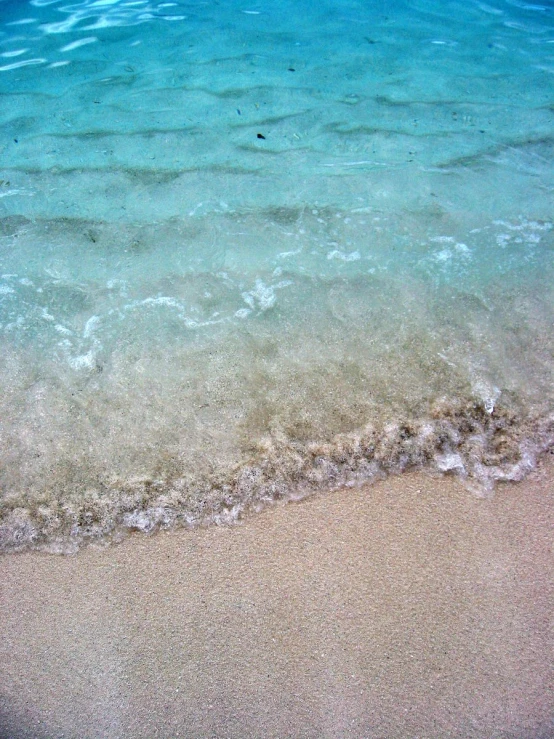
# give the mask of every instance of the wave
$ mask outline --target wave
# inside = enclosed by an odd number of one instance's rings
[[[117,542],[133,531],[149,533],[162,529],[232,523],[278,502],[297,501],[320,491],[355,486],[414,470],[425,470],[433,474],[453,474],[462,479],[469,489],[481,496],[490,496],[497,481],[520,481],[535,468],[540,455],[552,450],[554,445],[554,414],[542,417],[526,418],[503,406],[491,408],[481,401],[442,401],[435,406],[429,417],[367,426],[354,433],[338,434],[329,442],[295,440],[282,433],[275,433],[260,440],[248,458],[226,471],[220,471],[207,478],[195,479],[184,473],[155,479],[143,477],[133,479],[103,480],[93,489],[77,491],[63,501],[35,503],[28,506],[6,504],[0,530],[0,549],[5,552],[29,549],[68,554],[91,542]]]

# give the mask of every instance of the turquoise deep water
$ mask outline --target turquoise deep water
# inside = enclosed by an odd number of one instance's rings
[[[413,468],[460,475],[479,495],[491,494],[496,480],[520,480],[553,443],[554,6],[550,0],[408,0],[134,1],[0,0],[0,423],[1,547],[72,551],[85,540],[121,537],[127,531],[231,520],[278,499],[296,499],[324,487],[350,485]]]

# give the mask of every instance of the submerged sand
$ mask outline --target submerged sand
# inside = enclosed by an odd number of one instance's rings
[[[422,474],[406,474],[372,486],[320,495],[304,502],[277,507],[235,526],[131,537],[120,545],[102,549],[89,548],[69,558],[30,552],[1,558],[0,737],[196,737],[401,737],[550,737],[554,735],[552,523],[553,519],[554,466],[547,460],[540,471],[523,483],[498,486],[494,499],[478,499],[453,478],[434,479]]]

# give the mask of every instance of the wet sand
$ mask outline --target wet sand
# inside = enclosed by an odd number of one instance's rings
[[[552,524],[554,516],[554,466],[549,459],[532,479],[520,484],[499,486],[493,500],[478,499],[453,479],[409,474],[369,487],[322,494],[304,502],[277,507],[233,527],[134,536],[114,548],[85,550],[71,558],[34,553],[5,556],[1,559],[0,737],[110,737],[333,737],[511,737],[554,737]]]

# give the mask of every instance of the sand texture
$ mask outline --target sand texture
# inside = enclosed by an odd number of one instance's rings
[[[235,526],[134,536],[119,545],[103,549],[89,548],[67,557],[26,552],[1,558],[0,737],[4,738],[229,737],[368,738],[453,737],[554,737],[552,529],[554,466],[548,461],[525,483],[498,486],[494,499],[478,499],[453,478],[434,479],[422,474],[408,474],[368,487],[323,494],[300,503],[277,507]]]

